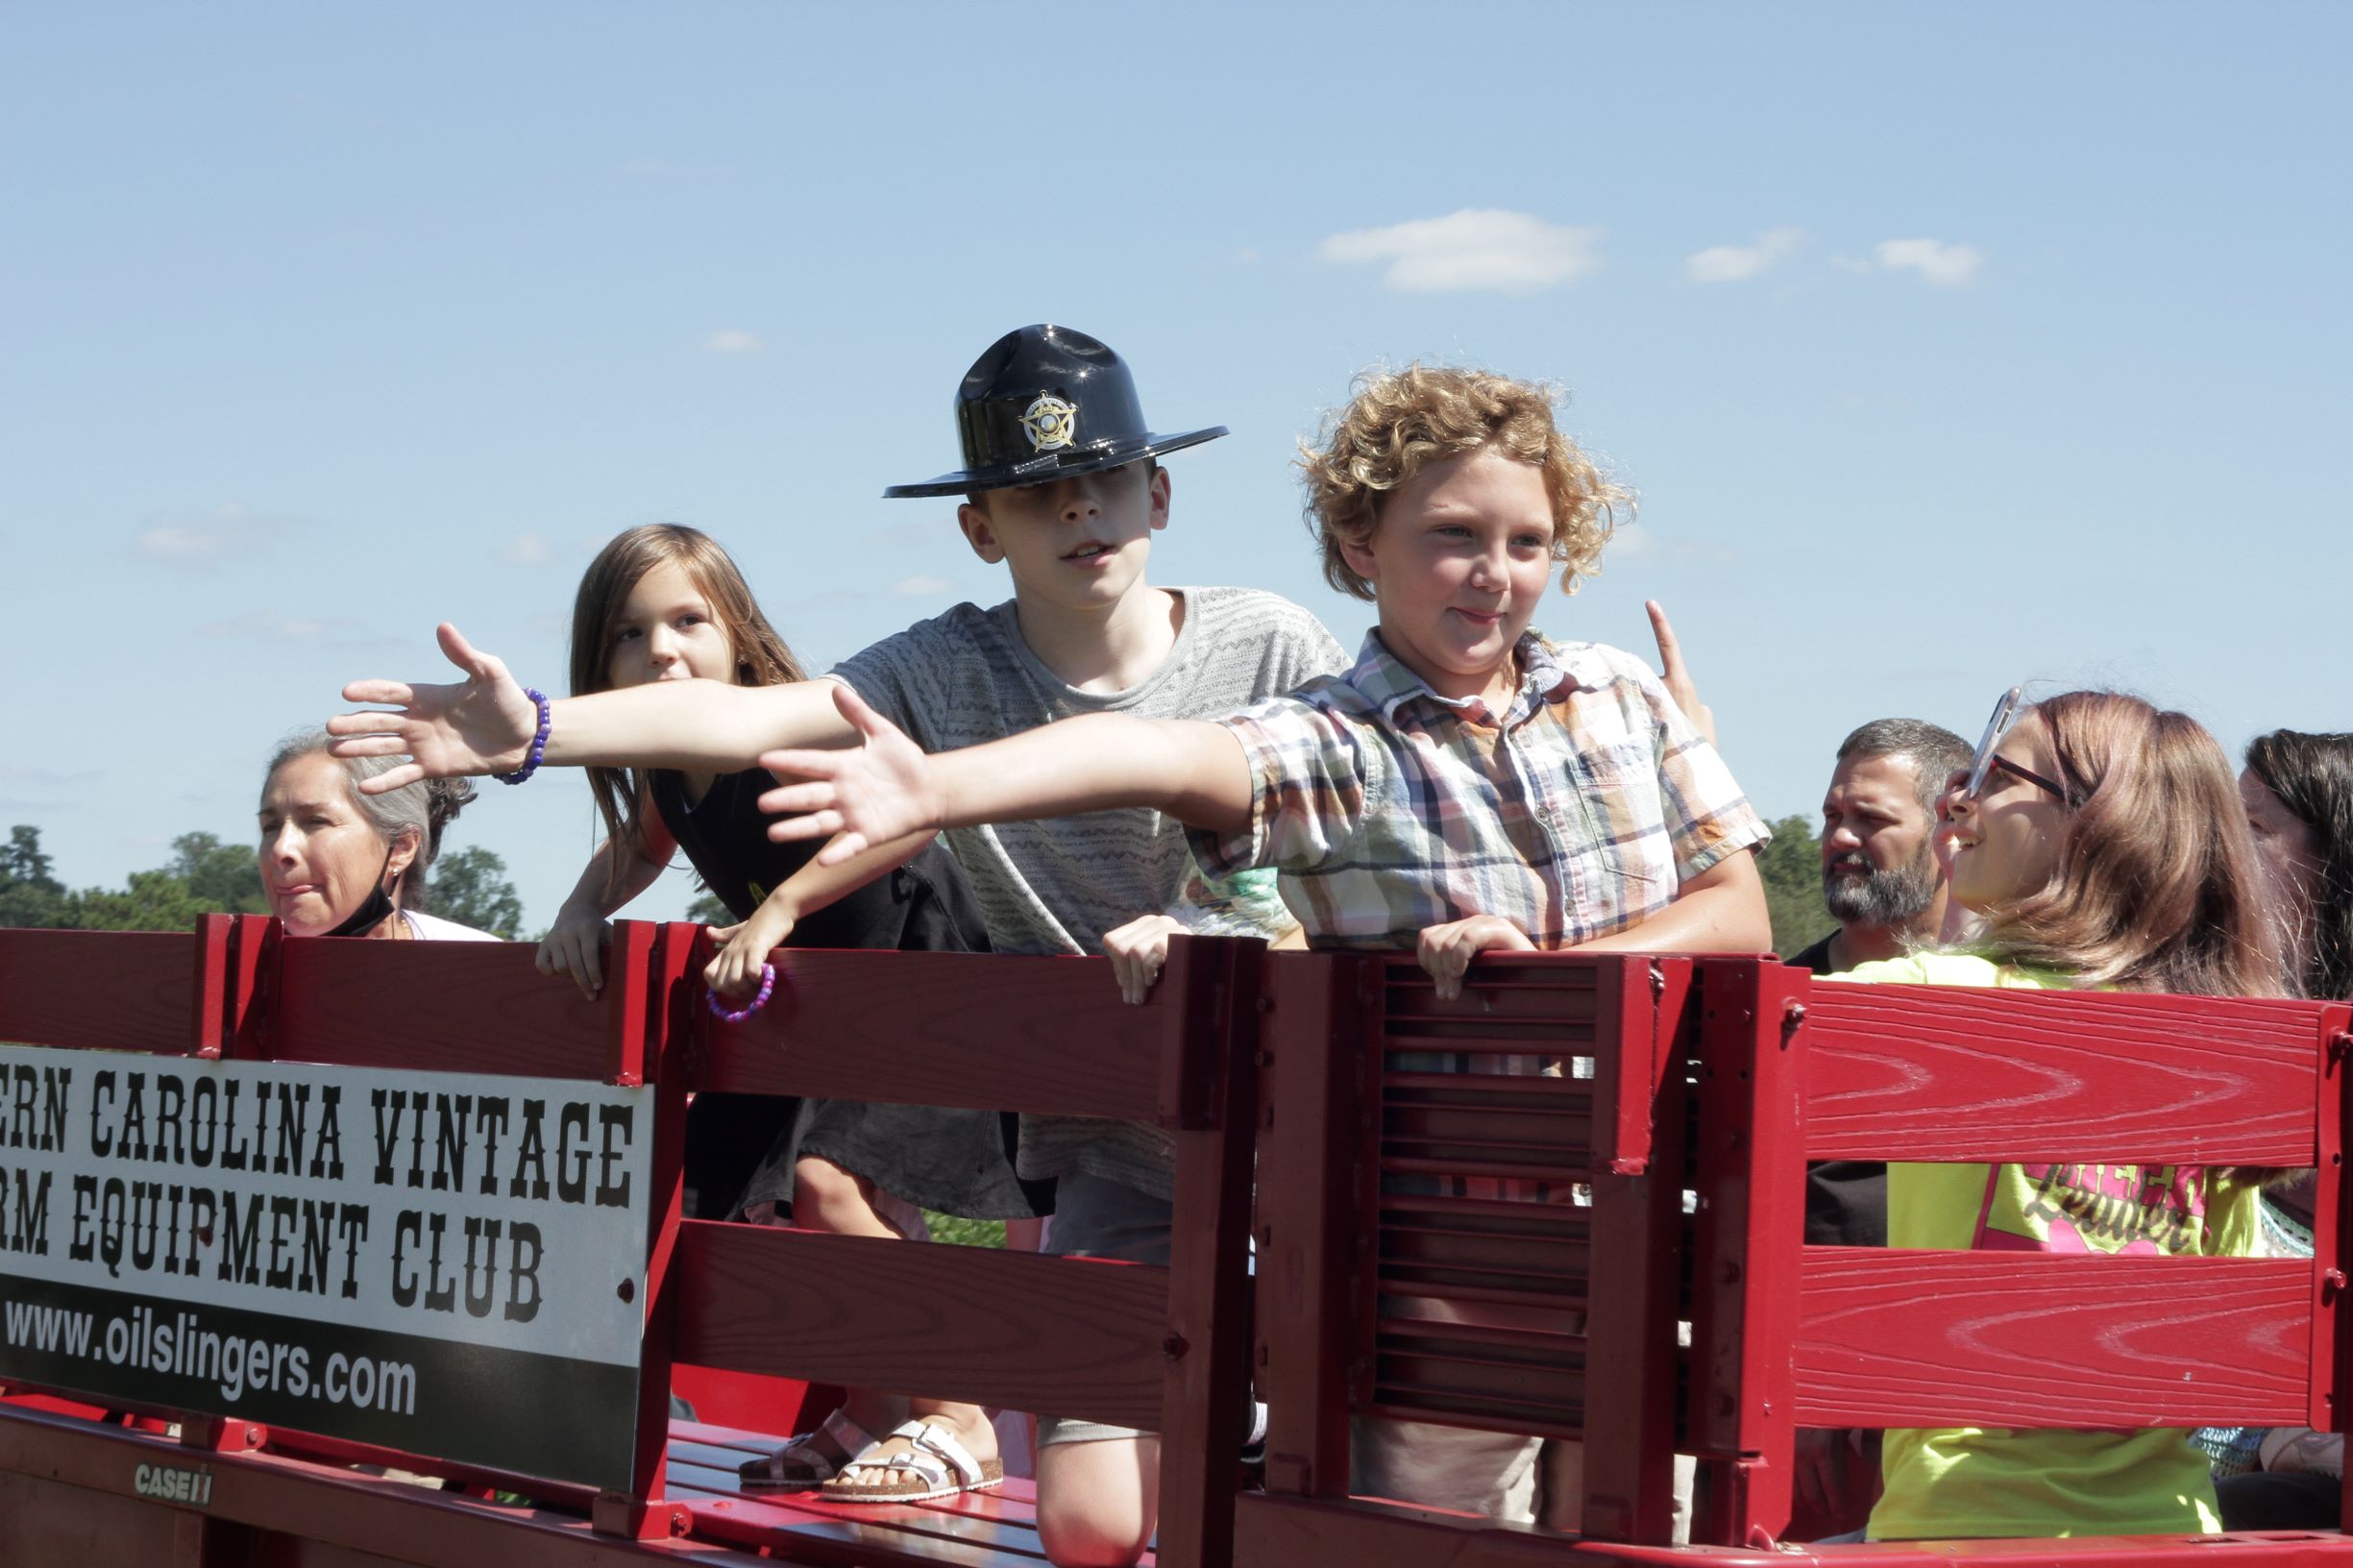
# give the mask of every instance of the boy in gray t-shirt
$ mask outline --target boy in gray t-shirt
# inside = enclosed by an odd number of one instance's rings
[[[1167,436],[1148,430],[1127,368],[1105,344],[1066,329],[1038,325],[1005,335],[972,365],[957,395],[965,469],[887,496],[965,496],[956,521],[976,554],[1010,567],[1015,598],[990,611],[966,604],[854,654],[830,673],[932,750],[979,744],[1074,714],[1115,711],[1151,718],[1220,718],[1347,666],[1344,653],[1311,614],[1273,595],[1239,589],[1162,590],[1144,581],[1151,533],[1167,526],[1171,480],[1156,457],[1225,433],[1221,427]],[[993,946],[1011,953],[1094,953],[1122,922],[1156,914],[1197,933],[1278,936],[1293,926],[1270,884],[1204,882],[1180,825],[1147,809],[959,831],[949,839],[979,897]],[[740,770],[770,749],[854,743],[824,680],[756,688],[687,680],[553,701],[542,759],[548,764]],[[1152,1127],[1066,1117],[1024,1117],[1021,1168],[1057,1178],[1057,1250],[1166,1263],[1170,1144]],[[530,750],[541,710],[503,668],[444,627],[443,648],[471,678],[449,687],[356,682],[344,695],[400,711],[340,717],[329,726],[342,736],[395,736],[425,775],[480,774],[520,769]],[[1046,1419],[1040,1421],[1039,1528],[1056,1560],[1133,1561],[1154,1533],[1157,1440],[1134,1431]],[[777,1458],[840,1472],[824,1487],[831,1501],[904,1501],[994,1483],[994,1437],[978,1408],[918,1400],[900,1430],[852,1457],[835,1432],[802,1434]]]

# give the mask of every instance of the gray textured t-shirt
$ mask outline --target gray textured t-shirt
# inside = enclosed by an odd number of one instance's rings
[[[1080,691],[1062,682],[1025,645],[1013,601],[987,610],[965,603],[854,654],[830,671],[929,752],[983,744],[1075,714],[1117,712],[1144,718],[1217,719],[1346,667],[1344,652],[1311,613],[1275,595],[1244,588],[1179,589],[1186,609],[1174,645],[1160,669],[1140,684],[1110,696]],[[1142,915],[1163,912],[1201,935],[1277,936],[1292,924],[1270,877],[1206,879],[1190,854],[1184,826],[1153,810],[1127,809],[953,830],[945,836],[973,885],[994,948],[1019,954],[1097,954],[1105,933]],[[1020,1172],[1038,1178],[1081,1171],[1168,1197],[1173,1143],[1164,1132],[1144,1124],[1029,1115],[1022,1120]]]

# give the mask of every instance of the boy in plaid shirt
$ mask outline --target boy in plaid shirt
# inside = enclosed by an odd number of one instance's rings
[[[1485,373],[1419,366],[1368,379],[1302,464],[1329,581],[1379,608],[1356,666],[1218,723],[1078,716],[991,745],[928,758],[843,687],[835,700],[868,740],[859,750],[770,752],[763,765],[813,780],[770,792],[763,804],[796,816],[778,836],[844,835],[819,857],[833,862],[911,831],[1146,805],[1189,824],[1197,859],[1213,874],[1274,867],[1284,898],[1316,948],[1414,948],[1444,998],[1458,995],[1471,958],[1487,950],[1766,951],[1771,933],[1752,854],[1770,836],[1721,760],[1639,659],[1595,644],[1554,644],[1527,629],[1557,562],[1566,591],[1596,567],[1620,493],[1557,428],[1544,389]],[[1384,1421],[1360,1432],[1354,1490],[1509,1517],[1530,1517],[1537,1454],[1533,1440]],[[1538,1059],[1481,1060],[1479,1070],[1538,1072]]]

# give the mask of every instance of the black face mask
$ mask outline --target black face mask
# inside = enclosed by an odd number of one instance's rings
[[[325,935],[331,937],[344,937],[363,934],[396,910],[387,891],[385,873],[389,870],[389,849],[378,880],[369,896],[355,912]]]

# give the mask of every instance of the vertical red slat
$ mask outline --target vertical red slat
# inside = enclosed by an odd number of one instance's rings
[[[1187,1123],[1178,1130],[1168,1292],[1161,1454],[1161,1510],[1156,1557],[1166,1568],[1226,1568],[1232,1560],[1237,1473],[1249,1412],[1243,1395],[1249,1384],[1248,1249],[1260,1057],[1259,997],[1264,944],[1240,939],[1192,939],[1174,942],[1161,984],[1182,999],[1183,1046],[1164,1053],[1188,1059]]]
[[[227,993],[233,918],[221,913],[199,916],[194,934],[189,1055],[208,1060],[220,1058],[228,1014]]]
[[[1595,1161],[1583,1418],[1585,1432],[1581,1532],[1590,1538],[1666,1545],[1672,1537],[1681,1210],[1686,1094],[1682,1063],[1692,974],[1688,959],[1622,959],[1613,976],[1605,969],[1596,1032],[1597,1091],[1605,1095],[1600,1108],[1617,1127],[1640,1119],[1646,1159],[1635,1170],[1614,1157]]]
[[[1693,1541],[1730,1546],[1766,1546],[1785,1529],[1791,1512],[1794,1450],[1794,1344],[1802,1241],[1803,1003],[1811,977],[1769,960],[1703,958],[1698,962],[1700,1000],[1699,1211],[1693,1276],[1692,1434],[1695,1448],[1714,1466],[1706,1515],[1695,1523]]]
[[[1260,1230],[1257,1286],[1260,1393],[1269,1406],[1265,1487],[1270,1492],[1323,1499],[1345,1498],[1349,1485],[1349,1311],[1358,1258],[1355,1171],[1360,1158],[1352,1090],[1381,984],[1378,962],[1344,955],[1269,953],[1264,963],[1266,988],[1261,1044],[1272,1057],[1265,1079],[1258,1174]]]
[[[2320,1016],[2316,1047],[2321,1064],[2316,1108],[2316,1170],[2313,1225],[2313,1322],[2309,1344],[2312,1360],[2310,1424],[2316,1431],[2343,1433],[2353,1426],[2353,1347],[2346,1343],[2353,1331],[2353,1313],[2344,1310],[2348,1275],[2353,1275],[2353,1206],[2343,1202],[2345,1128],[2353,1107],[2353,1007],[2329,1007]],[[2353,1531],[2353,1474],[2348,1474],[2341,1487],[2340,1529]]]
[[[616,922],[606,963],[609,1064],[615,1082],[635,1080],[652,1086],[652,1155],[649,1195],[648,1257],[644,1285],[645,1325],[641,1351],[630,1491],[599,1495],[591,1509],[596,1531],[646,1539],[683,1533],[692,1517],[685,1508],[664,1503],[669,1428],[669,1380],[675,1304],[670,1277],[682,1212],[686,1049],[695,1037],[694,1009],[700,1007],[701,984],[690,962],[699,925]]]

